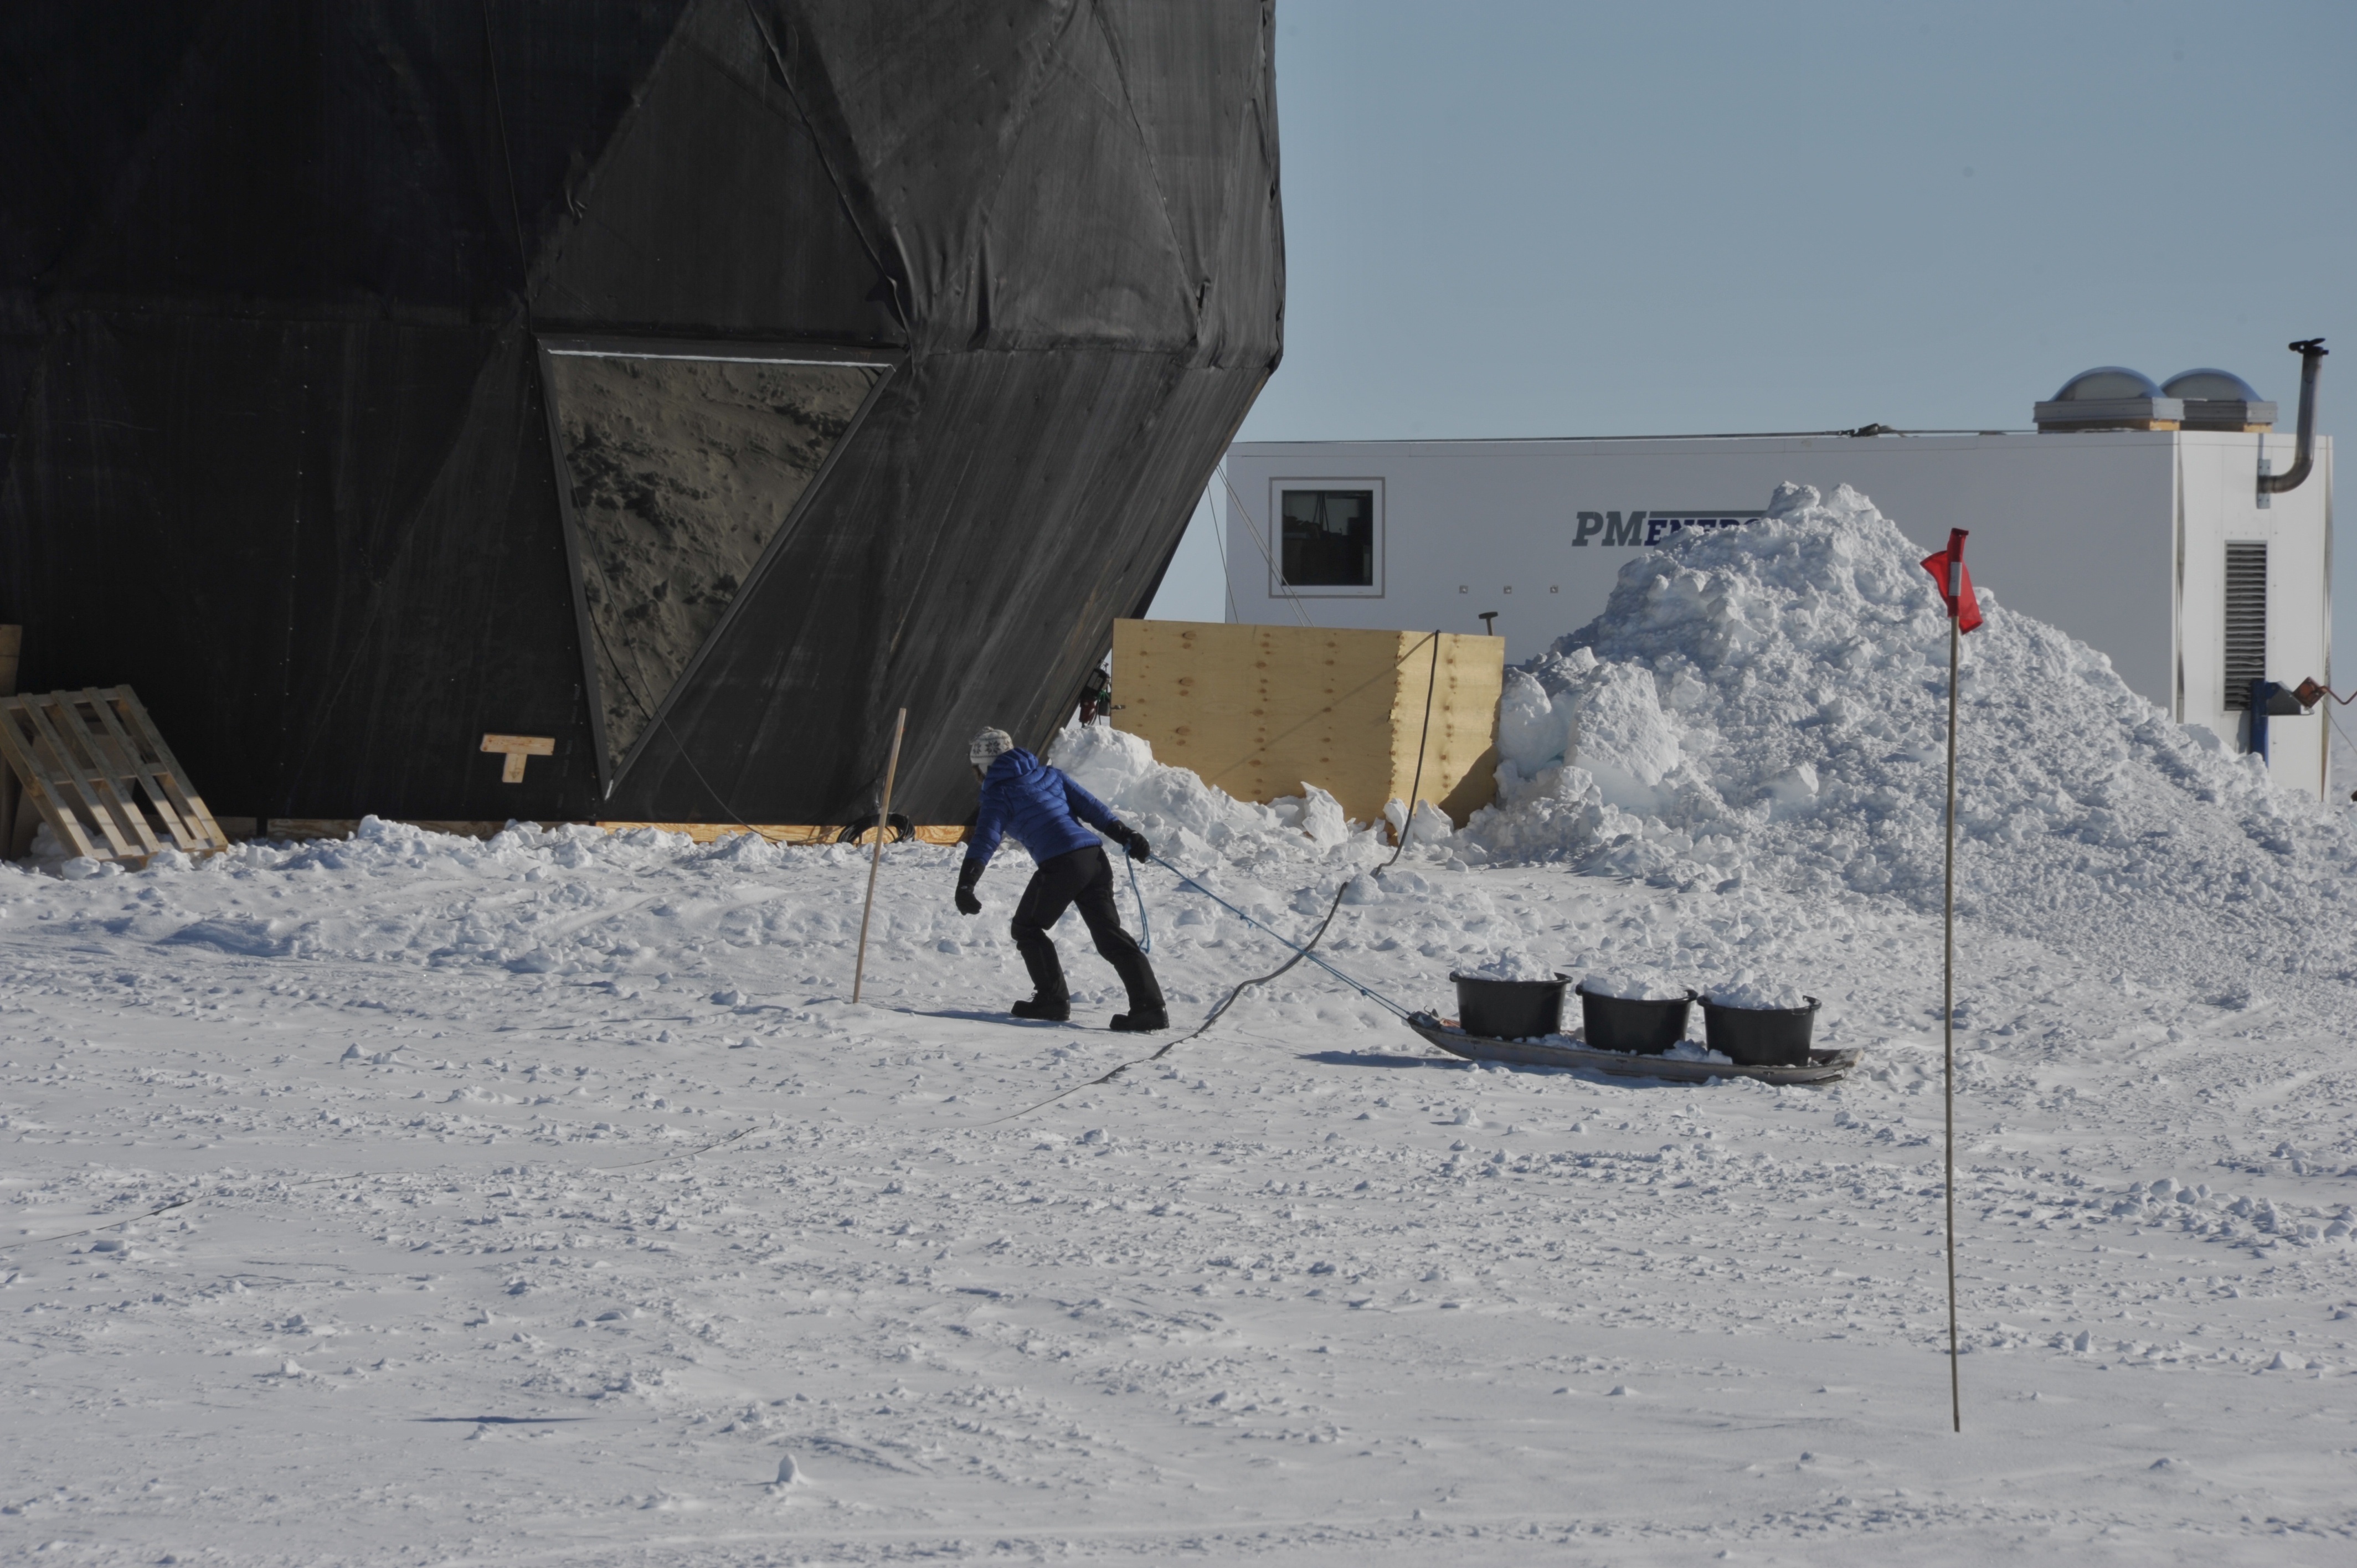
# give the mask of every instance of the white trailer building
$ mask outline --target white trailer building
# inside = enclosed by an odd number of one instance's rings
[[[2258,427],[2274,409],[2256,403],[2237,430],[2180,428],[2181,399],[2151,397],[2139,416],[2104,402],[2106,416],[2169,428],[2072,428],[2040,403],[2041,433],[1947,435],[1845,435],[1556,440],[1240,443],[1228,455],[1224,499],[1231,617],[1244,622],[1480,632],[1490,611],[1511,660],[1525,659],[1601,612],[1621,565],[1638,550],[1693,523],[1757,518],[1779,481],[1857,489],[1927,552],[1944,544],[1952,526],[1970,529],[1973,574],[2007,606],[2060,627],[2106,653],[2127,683],[2183,722],[2206,725],[2230,746],[2247,747],[2250,682],[2330,682],[2330,445],[2319,440],[2306,481],[2283,493],[2261,494],[2262,464],[2288,478],[2294,440]],[[2267,746],[2276,777],[2322,793],[2328,787],[2325,717],[2315,711],[2272,718]]]

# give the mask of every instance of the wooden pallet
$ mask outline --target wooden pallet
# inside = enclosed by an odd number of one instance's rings
[[[0,755],[23,784],[25,801],[36,807],[61,844],[75,855],[139,866],[168,845],[195,856],[227,849],[227,840],[199,798],[187,787],[185,775],[129,685],[0,698]]]

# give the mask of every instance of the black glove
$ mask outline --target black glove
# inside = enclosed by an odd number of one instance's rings
[[[974,889],[983,871],[983,863],[969,858],[963,864],[953,899],[956,908],[961,914],[971,917],[982,912],[982,904]]]
[[[1144,834],[1116,822],[1111,829],[1112,836],[1125,846],[1129,856],[1133,861],[1145,862],[1151,858],[1151,844]]]

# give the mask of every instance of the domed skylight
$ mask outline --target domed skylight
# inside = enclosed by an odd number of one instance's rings
[[[2162,390],[2142,373],[2124,367],[2107,366],[2083,371],[2067,381],[2050,402],[2102,401],[2163,397]]]
[[[2219,400],[2255,403],[2263,401],[2255,391],[2239,376],[2218,369],[2201,368],[2181,372],[2167,381],[2163,389],[2165,395],[2188,400]]]

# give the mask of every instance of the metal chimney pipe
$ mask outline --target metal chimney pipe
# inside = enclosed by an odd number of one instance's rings
[[[2303,359],[2298,408],[2295,460],[2289,469],[2279,475],[2262,472],[2256,480],[2261,495],[2283,493],[2296,489],[2307,479],[2312,467],[2315,417],[2315,392],[2321,360],[2327,354],[2322,338],[2295,341],[2287,346]]]

